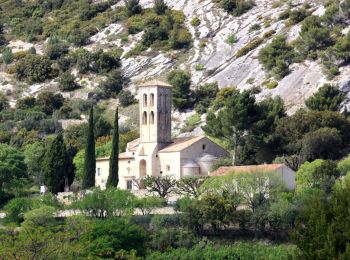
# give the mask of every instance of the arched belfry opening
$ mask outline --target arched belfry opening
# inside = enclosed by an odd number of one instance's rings
[[[143,97],[143,106],[146,107],[147,107],[148,103],[147,96],[147,94],[144,94]]]
[[[154,95],[152,92],[150,96],[151,97],[150,100],[150,106],[153,107],[154,105]]]
[[[147,124],[147,112],[144,111],[142,117],[142,124],[145,125]]]
[[[154,124],[154,120],[155,120],[154,116],[154,112],[152,111],[151,110],[150,119],[150,124]]]

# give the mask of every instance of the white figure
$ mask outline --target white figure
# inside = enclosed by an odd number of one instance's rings
[[[46,186],[45,185],[41,185],[40,188],[40,195],[44,195],[46,192]]]

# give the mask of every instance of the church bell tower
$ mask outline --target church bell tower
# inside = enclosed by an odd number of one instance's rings
[[[171,90],[172,86],[166,83],[159,81],[149,81],[139,86],[139,98],[140,116],[139,114],[140,122],[140,143],[156,143],[161,145],[166,144],[171,142],[171,101],[172,99],[171,94]]]

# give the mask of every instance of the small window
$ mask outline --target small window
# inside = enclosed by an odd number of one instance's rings
[[[150,106],[153,107],[154,105],[154,95],[152,92],[150,102]]]
[[[129,175],[131,171],[131,169],[132,168],[128,167],[127,167],[126,171],[127,169],[127,174]]]
[[[147,107],[147,102],[148,104],[147,99],[147,94],[144,94],[143,97],[143,106],[146,107]]]
[[[142,123],[142,124],[146,125],[147,123],[147,113],[145,112],[143,112]]]
[[[100,176],[101,176],[101,168],[97,168],[97,175]]]
[[[150,124],[154,124],[154,112],[152,111],[150,115]]]
[[[132,181],[131,180],[127,180],[126,182],[127,190],[132,190]]]
[[[170,165],[166,165],[166,169],[169,173],[170,169]]]
[[[207,149],[206,144],[203,144],[202,146],[202,150],[205,151]]]

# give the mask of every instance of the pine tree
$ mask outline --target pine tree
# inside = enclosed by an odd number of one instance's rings
[[[161,15],[165,14],[165,13],[168,8],[165,2],[163,1],[165,0],[154,0],[153,5],[154,3],[154,10],[156,14]]]
[[[118,107],[115,112],[114,127],[112,139],[112,148],[109,165],[109,176],[107,182],[107,187],[117,187],[119,180],[119,174],[118,176],[119,168],[118,166],[119,162],[119,124],[118,119],[119,121],[118,111]]]
[[[95,175],[96,167],[95,148],[94,127],[93,108],[93,106],[90,111],[90,113],[88,125],[88,129],[86,147],[85,151],[84,170],[84,176],[82,185],[83,189],[85,189],[90,188],[95,186]]]
[[[55,194],[64,190],[65,181],[67,178],[69,186],[73,182],[74,178],[74,168],[71,154],[67,150],[66,146],[64,142],[62,134],[59,134],[53,141],[46,152],[44,157],[43,168],[44,182],[50,192],[55,193]]]

